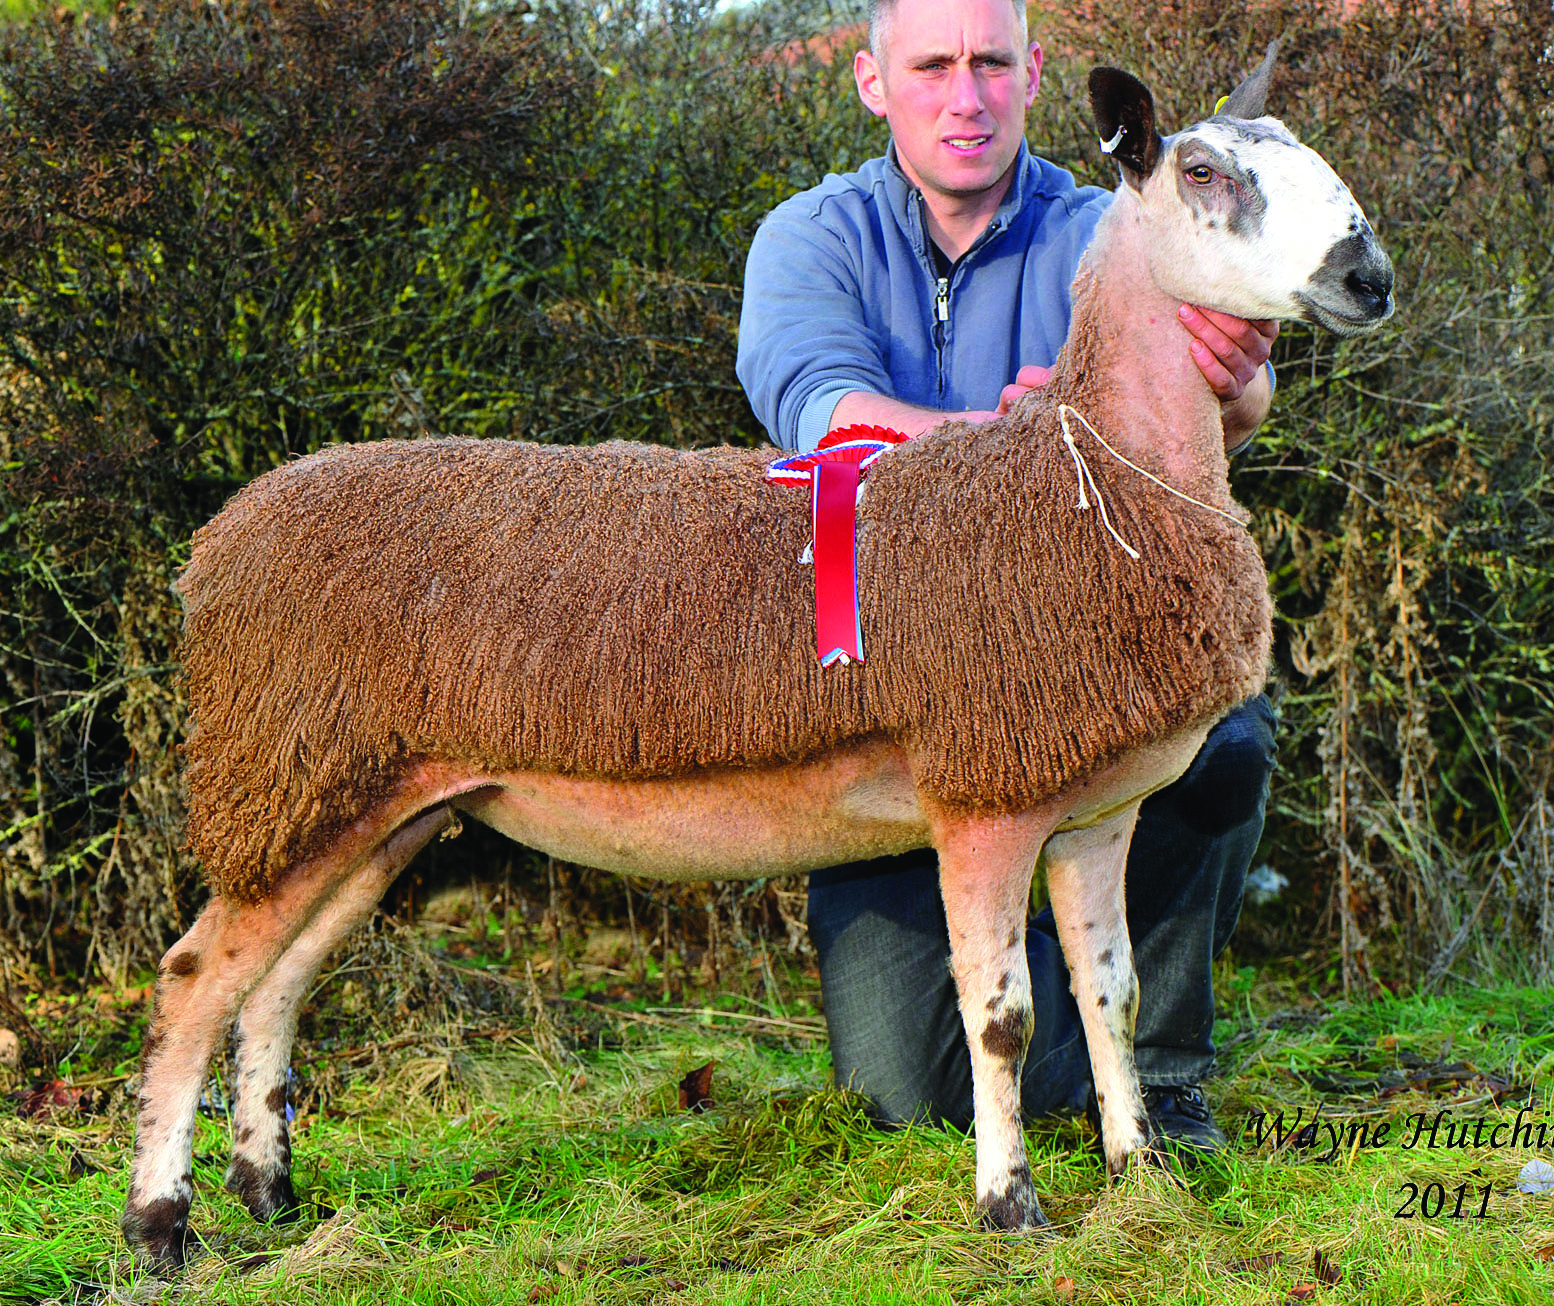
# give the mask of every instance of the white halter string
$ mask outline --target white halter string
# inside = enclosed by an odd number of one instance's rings
[[[1176,497],[1221,516],[1239,526],[1246,525],[1232,514],[1201,501],[1176,489],[1115,450],[1095,429],[1081,412],[1064,402],[1057,407],[1065,444],[1074,462],[1079,490],[1078,509],[1087,510],[1089,506],[1085,488],[1088,481],[1105,528],[1128,555],[1135,560],[1139,560],[1140,553],[1126,542],[1111,524],[1098,485],[1083,458],[1078,451],[1069,424],[1069,414],[1073,415],[1100,445],[1117,460]]]

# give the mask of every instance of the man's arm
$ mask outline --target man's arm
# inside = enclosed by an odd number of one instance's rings
[[[999,414],[993,411],[973,410],[962,412],[953,412],[920,407],[879,394],[861,390],[847,393],[838,401],[830,419],[829,431],[856,424],[883,426],[910,436],[918,436],[947,420],[959,419],[974,423],[990,420]]]
[[[776,209],[758,229],[748,257],[735,370],[756,415],[774,442],[783,448],[808,453],[833,425],[836,403],[851,391],[880,392],[891,385],[881,345],[865,319],[858,276],[841,241],[792,200]]]

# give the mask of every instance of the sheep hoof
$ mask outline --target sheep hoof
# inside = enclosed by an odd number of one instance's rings
[[[978,1199],[977,1209],[980,1225],[989,1231],[1026,1234],[1049,1228],[1049,1222],[1040,1205],[1027,1173],[1014,1176],[1001,1193],[990,1193]]]
[[[290,1224],[301,1218],[301,1209],[287,1170],[264,1170],[244,1158],[236,1158],[230,1166],[225,1179],[226,1189],[238,1197],[255,1220],[260,1223]]]
[[[190,1238],[187,1223],[189,1203],[173,1198],[166,1198],[139,1205],[132,1205],[127,1208],[121,1221],[121,1228],[135,1258],[149,1268],[162,1273],[174,1272],[182,1268],[186,1257],[186,1247]]]

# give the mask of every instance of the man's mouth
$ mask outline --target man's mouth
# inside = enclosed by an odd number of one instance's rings
[[[947,138],[943,142],[953,150],[963,153],[975,153],[988,143],[991,138],[990,134]]]

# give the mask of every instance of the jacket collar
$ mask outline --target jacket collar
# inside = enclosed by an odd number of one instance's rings
[[[900,167],[895,144],[892,139],[884,156],[886,192],[892,212],[923,258],[928,259],[928,236],[926,228],[926,207],[921,192]],[[1041,190],[1041,162],[1030,154],[1026,141],[1021,139],[1013,165],[1009,189],[986,227],[970,247],[974,250],[1007,229],[1031,197]]]

